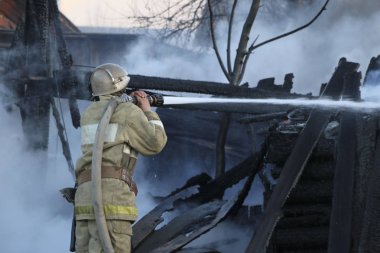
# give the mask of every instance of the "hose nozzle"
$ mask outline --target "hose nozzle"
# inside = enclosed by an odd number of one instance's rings
[[[163,105],[164,104],[164,100],[163,95],[159,94],[151,94],[147,96],[147,98],[151,106],[158,107]],[[135,104],[137,104],[137,98],[134,96],[130,96],[126,94],[124,94],[120,96],[121,101],[124,102],[131,102]]]

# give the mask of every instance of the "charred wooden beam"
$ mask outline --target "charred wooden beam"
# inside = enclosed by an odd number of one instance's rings
[[[294,106],[284,105],[260,104],[255,104],[255,105],[244,103],[197,103],[195,104],[171,105],[164,105],[164,107],[183,109],[196,110],[202,110],[220,112],[239,113],[262,114],[275,113],[282,112],[285,110],[290,110],[294,108]]]
[[[323,214],[314,214],[310,215],[293,217],[285,217],[280,220],[276,228],[278,229],[297,228],[301,228],[317,226],[328,226],[330,220],[328,215]]]
[[[266,152],[266,148],[262,147],[261,150],[249,157],[241,163],[237,165],[229,170],[223,175],[218,178],[213,180],[207,184],[200,188],[200,192],[186,200],[189,201],[204,203],[213,199],[222,197],[225,190],[230,187],[237,183],[241,180],[249,175],[258,173],[257,172],[261,169],[260,165],[263,158]]]
[[[297,141],[298,133],[285,133],[277,131],[272,131],[269,136],[269,149],[267,157],[268,162],[274,163],[278,166],[282,167],[291,153]],[[317,144],[313,153],[313,157],[321,157],[325,158],[329,156],[334,153],[334,142],[325,138],[321,138]]]
[[[217,217],[218,211],[222,208],[225,203],[222,201],[216,201],[204,204],[195,208],[194,208],[175,218],[162,228],[156,231],[144,240],[145,241],[134,249],[134,253],[157,252],[173,252],[166,249],[162,250],[162,247],[167,247],[166,243],[170,242],[171,240],[175,240],[176,237],[182,234],[191,234],[195,230],[208,224]]]
[[[380,206],[379,202],[380,196],[380,186],[379,182],[380,178],[380,132],[378,128],[376,139],[376,148],[374,156],[374,165],[373,169],[369,172],[368,179],[368,188],[366,196],[365,211],[362,224],[360,240],[359,245],[359,252],[380,252],[380,226],[379,222],[380,218]]]
[[[307,249],[326,248],[327,246],[328,232],[329,234],[328,228],[322,227],[316,227],[312,228],[301,228],[283,229],[276,231],[275,235],[276,243],[280,249]]]
[[[352,201],[354,181],[354,172],[356,161],[356,142],[355,125],[356,118],[354,113],[350,112],[342,112],[341,126],[338,140],[337,155],[337,159],[334,180],[334,184],[331,219],[330,226],[328,253],[350,252],[351,247]]]
[[[288,198],[287,203],[293,204],[300,203],[304,203],[302,204],[309,203],[331,203],[332,191],[333,187],[330,181],[301,181],[297,186],[289,195],[289,200]]]
[[[230,214],[232,216],[236,216],[238,213],[245,200],[248,195],[252,185],[254,179],[259,171],[262,171],[265,155],[267,151],[267,140],[265,140],[258,154],[262,154],[258,158],[253,165],[254,167],[250,172],[246,181],[242,189],[239,193],[238,197],[235,204],[234,205],[231,209]]]
[[[370,61],[369,65],[366,71],[365,77],[363,83],[364,87],[366,85],[372,85],[372,79],[371,81],[372,76],[375,72],[380,71],[380,55],[376,56],[378,57],[372,57]]]
[[[302,180],[311,181],[309,180],[316,181],[321,181],[332,180],[334,176],[334,169],[335,161],[332,156],[330,157],[322,157],[318,158],[312,157],[307,166],[309,167],[304,171],[304,172],[302,176]],[[281,172],[281,168],[277,167],[272,171],[271,175],[272,173],[273,178],[277,179],[279,176]],[[330,153],[331,155],[334,153]]]
[[[300,216],[313,215],[317,215],[322,214],[326,216],[329,216],[331,209],[330,205],[326,204],[322,204],[318,203],[320,204],[316,204],[305,206],[306,205],[296,204],[289,204],[285,205],[283,209],[283,213],[284,217],[288,217],[287,216],[291,217]]]
[[[340,130],[337,145],[337,157],[334,180],[334,185],[329,237],[328,253],[348,252],[351,250],[352,242],[352,227],[353,205],[352,201],[354,192],[354,178],[356,162],[356,115],[352,112],[341,112]],[[345,76],[344,81],[343,98],[354,100],[360,100],[360,93],[359,88],[360,84],[361,74],[357,72],[350,72]]]
[[[197,185],[201,187],[205,185],[213,179],[206,173],[201,173],[201,174],[194,176],[187,180],[185,184],[181,187],[177,189],[170,193],[167,197],[169,197],[178,193],[179,192],[180,192],[187,188]]]
[[[201,235],[207,232],[217,225],[220,222],[225,219],[227,215],[236,204],[236,198],[232,198],[220,207],[214,218],[211,217],[211,215],[205,215],[196,208],[190,212],[195,216],[195,213],[201,217],[204,215],[200,222],[194,223],[194,219],[190,220],[188,219],[190,218],[185,216],[177,218],[177,222],[182,219],[188,220],[187,222],[192,222],[190,229],[185,226],[185,230],[181,230],[185,232],[183,232],[170,241],[156,249],[151,253],[162,253],[175,252],[193,240],[197,238]],[[208,205],[212,205],[213,201],[212,203],[205,204],[199,207],[200,210],[202,206]],[[171,230],[168,226],[168,231],[172,231]],[[173,228],[175,223],[173,219]],[[212,220],[208,223],[207,220]]]
[[[260,253],[265,252],[271,234],[279,218],[282,214],[282,208],[290,192],[297,183],[308,160],[331,116],[331,113],[312,111],[305,127],[299,136],[296,144],[285,164],[282,172],[273,192],[263,216],[259,223],[249,244],[246,251],[248,253]],[[323,93],[324,97],[340,98],[343,87],[343,78],[348,73],[355,72],[359,64],[348,62],[343,57],[339,62],[338,66]]]
[[[239,123],[246,124],[252,123],[259,122],[267,121],[279,118],[286,118],[288,112],[282,111],[283,112],[278,112],[266,114],[262,114],[251,116],[246,117],[239,119],[238,120]]]
[[[258,98],[267,98],[272,97],[281,98],[285,98],[308,97],[308,96],[296,94],[292,94],[285,92],[278,92],[262,90],[257,88],[251,88],[239,86],[233,86],[226,83],[222,83],[203,81],[184,80],[178,79],[154,77],[137,75],[130,75],[131,79],[128,87],[139,89],[147,89],[167,91],[185,92],[194,93],[210,94],[222,96],[235,97]]]
[[[358,63],[350,62],[347,61],[346,58],[341,58],[339,61],[338,66],[332,76],[329,82],[323,91],[324,96],[328,98],[336,99],[340,99],[344,86],[344,80],[346,75],[351,73],[356,72],[360,65]]]
[[[173,195],[166,199],[158,205],[135,224],[134,224],[133,228],[132,247],[135,248],[139,246],[141,242],[153,232],[157,225],[163,221],[162,216],[163,213],[172,209],[173,209],[173,203],[179,199],[188,197],[198,192],[195,186],[191,188],[188,188],[180,192]]]
[[[17,30],[21,34],[17,34],[12,44],[12,50],[17,52],[10,55],[16,57],[11,60],[7,68],[6,72],[13,72],[14,69],[22,69],[20,74],[32,77],[28,82],[14,82],[15,87],[7,87],[13,89],[19,98],[26,97],[22,102],[18,104],[20,108],[20,113],[22,118],[23,130],[27,139],[28,148],[46,150],[48,145],[49,122],[50,104],[50,97],[40,96],[39,91],[47,87],[48,83],[44,82],[45,79],[41,80],[37,77],[48,77],[51,63],[49,56],[50,43],[48,37],[49,22],[48,11],[48,2],[43,0],[36,1],[26,1],[25,18],[20,20]]]
[[[356,232],[353,235],[353,241],[352,248],[353,252],[359,252],[359,249],[364,252],[368,252],[367,248],[368,244],[367,242],[368,234],[368,226],[373,218],[367,216],[370,209],[371,209],[367,203],[371,199],[368,195],[369,188],[372,187],[370,181],[375,179],[374,169],[376,149],[378,122],[378,116],[361,113],[357,113],[357,129],[356,133],[357,149],[357,165],[355,169],[355,179],[353,205],[353,211],[352,230]]]
[[[162,221],[161,216],[163,212],[168,210],[172,205],[174,196],[170,197],[166,200],[167,204],[161,204],[134,226],[135,234],[132,239],[135,250],[133,252],[153,252],[160,253],[172,252],[182,247],[199,236],[212,228],[223,219],[229,213],[233,211],[237,212],[247,195],[252,184],[254,178],[262,163],[266,149],[266,145],[263,145],[261,151],[252,156],[252,159],[247,159],[243,165],[234,170],[226,176],[217,179],[201,187],[200,193],[191,197],[186,199],[186,202],[192,202],[196,200],[201,202],[205,202],[220,196],[228,186],[232,185],[248,175],[249,177],[247,181],[237,197],[232,199],[224,204],[220,201],[204,204],[189,211],[182,215],[175,218],[167,225],[161,229],[152,233],[155,227]],[[209,193],[211,190],[211,195],[202,196]],[[236,176],[231,180],[231,176]],[[183,200],[180,204],[184,204]]]

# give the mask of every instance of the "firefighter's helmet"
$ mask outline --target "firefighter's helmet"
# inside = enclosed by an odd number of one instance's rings
[[[124,69],[119,65],[110,63],[106,63],[99,66],[94,70],[90,78],[90,82],[92,90],[92,95],[95,96],[112,94],[116,92],[120,91],[126,88],[129,82],[130,78],[127,73],[125,69]]]

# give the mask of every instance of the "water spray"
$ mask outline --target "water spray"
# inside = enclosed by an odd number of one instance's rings
[[[365,111],[380,111],[380,102],[375,102],[361,101],[359,102],[347,100],[341,100],[315,99],[279,99],[271,98],[259,99],[237,98],[227,98],[205,97],[186,97],[168,96],[164,96],[161,94],[150,94],[148,97],[149,103],[153,106],[157,107],[175,105],[198,104],[252,104],[252,106],[263,105],[282,105],[302,107],[309,107],[311,108],[316,107],[330,109],[343,109]],[[124,102],[138,103],[136,97],[123,94],[121,97]]]

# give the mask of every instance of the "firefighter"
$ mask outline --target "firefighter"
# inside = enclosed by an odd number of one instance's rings
[[[115,253],[124,253],[131,252],[131,240],[132,230],[131,225],[138,215],[135,200],[137,188],[132,179],[138,154],[147,155],[153,155],[159,153],[166,144],[167,138],[163,125],[158,115],[152,111],[145,91],[135,91],[131,95],[137,97],[137,105],[130,102],[118,104],[111,118],[104,137],[104,145],[102,159],[101,176],[103,206],[108,230]],[[76,169],[76,176],[78,186],[75,197],[76,235],[76,253],[91,252],[103,252],[95,220],[92,198],[91,183],[91,172],[92,148],[96,138],[96,130],[103,113],[110,99],[123,93],[130,79],[127,73],[121,66],[114,64],[104,64],[99,66],[93,71],[90,80],[94,101],[84,112],[81,121],[81,144],[82,156],[77,160]]]

